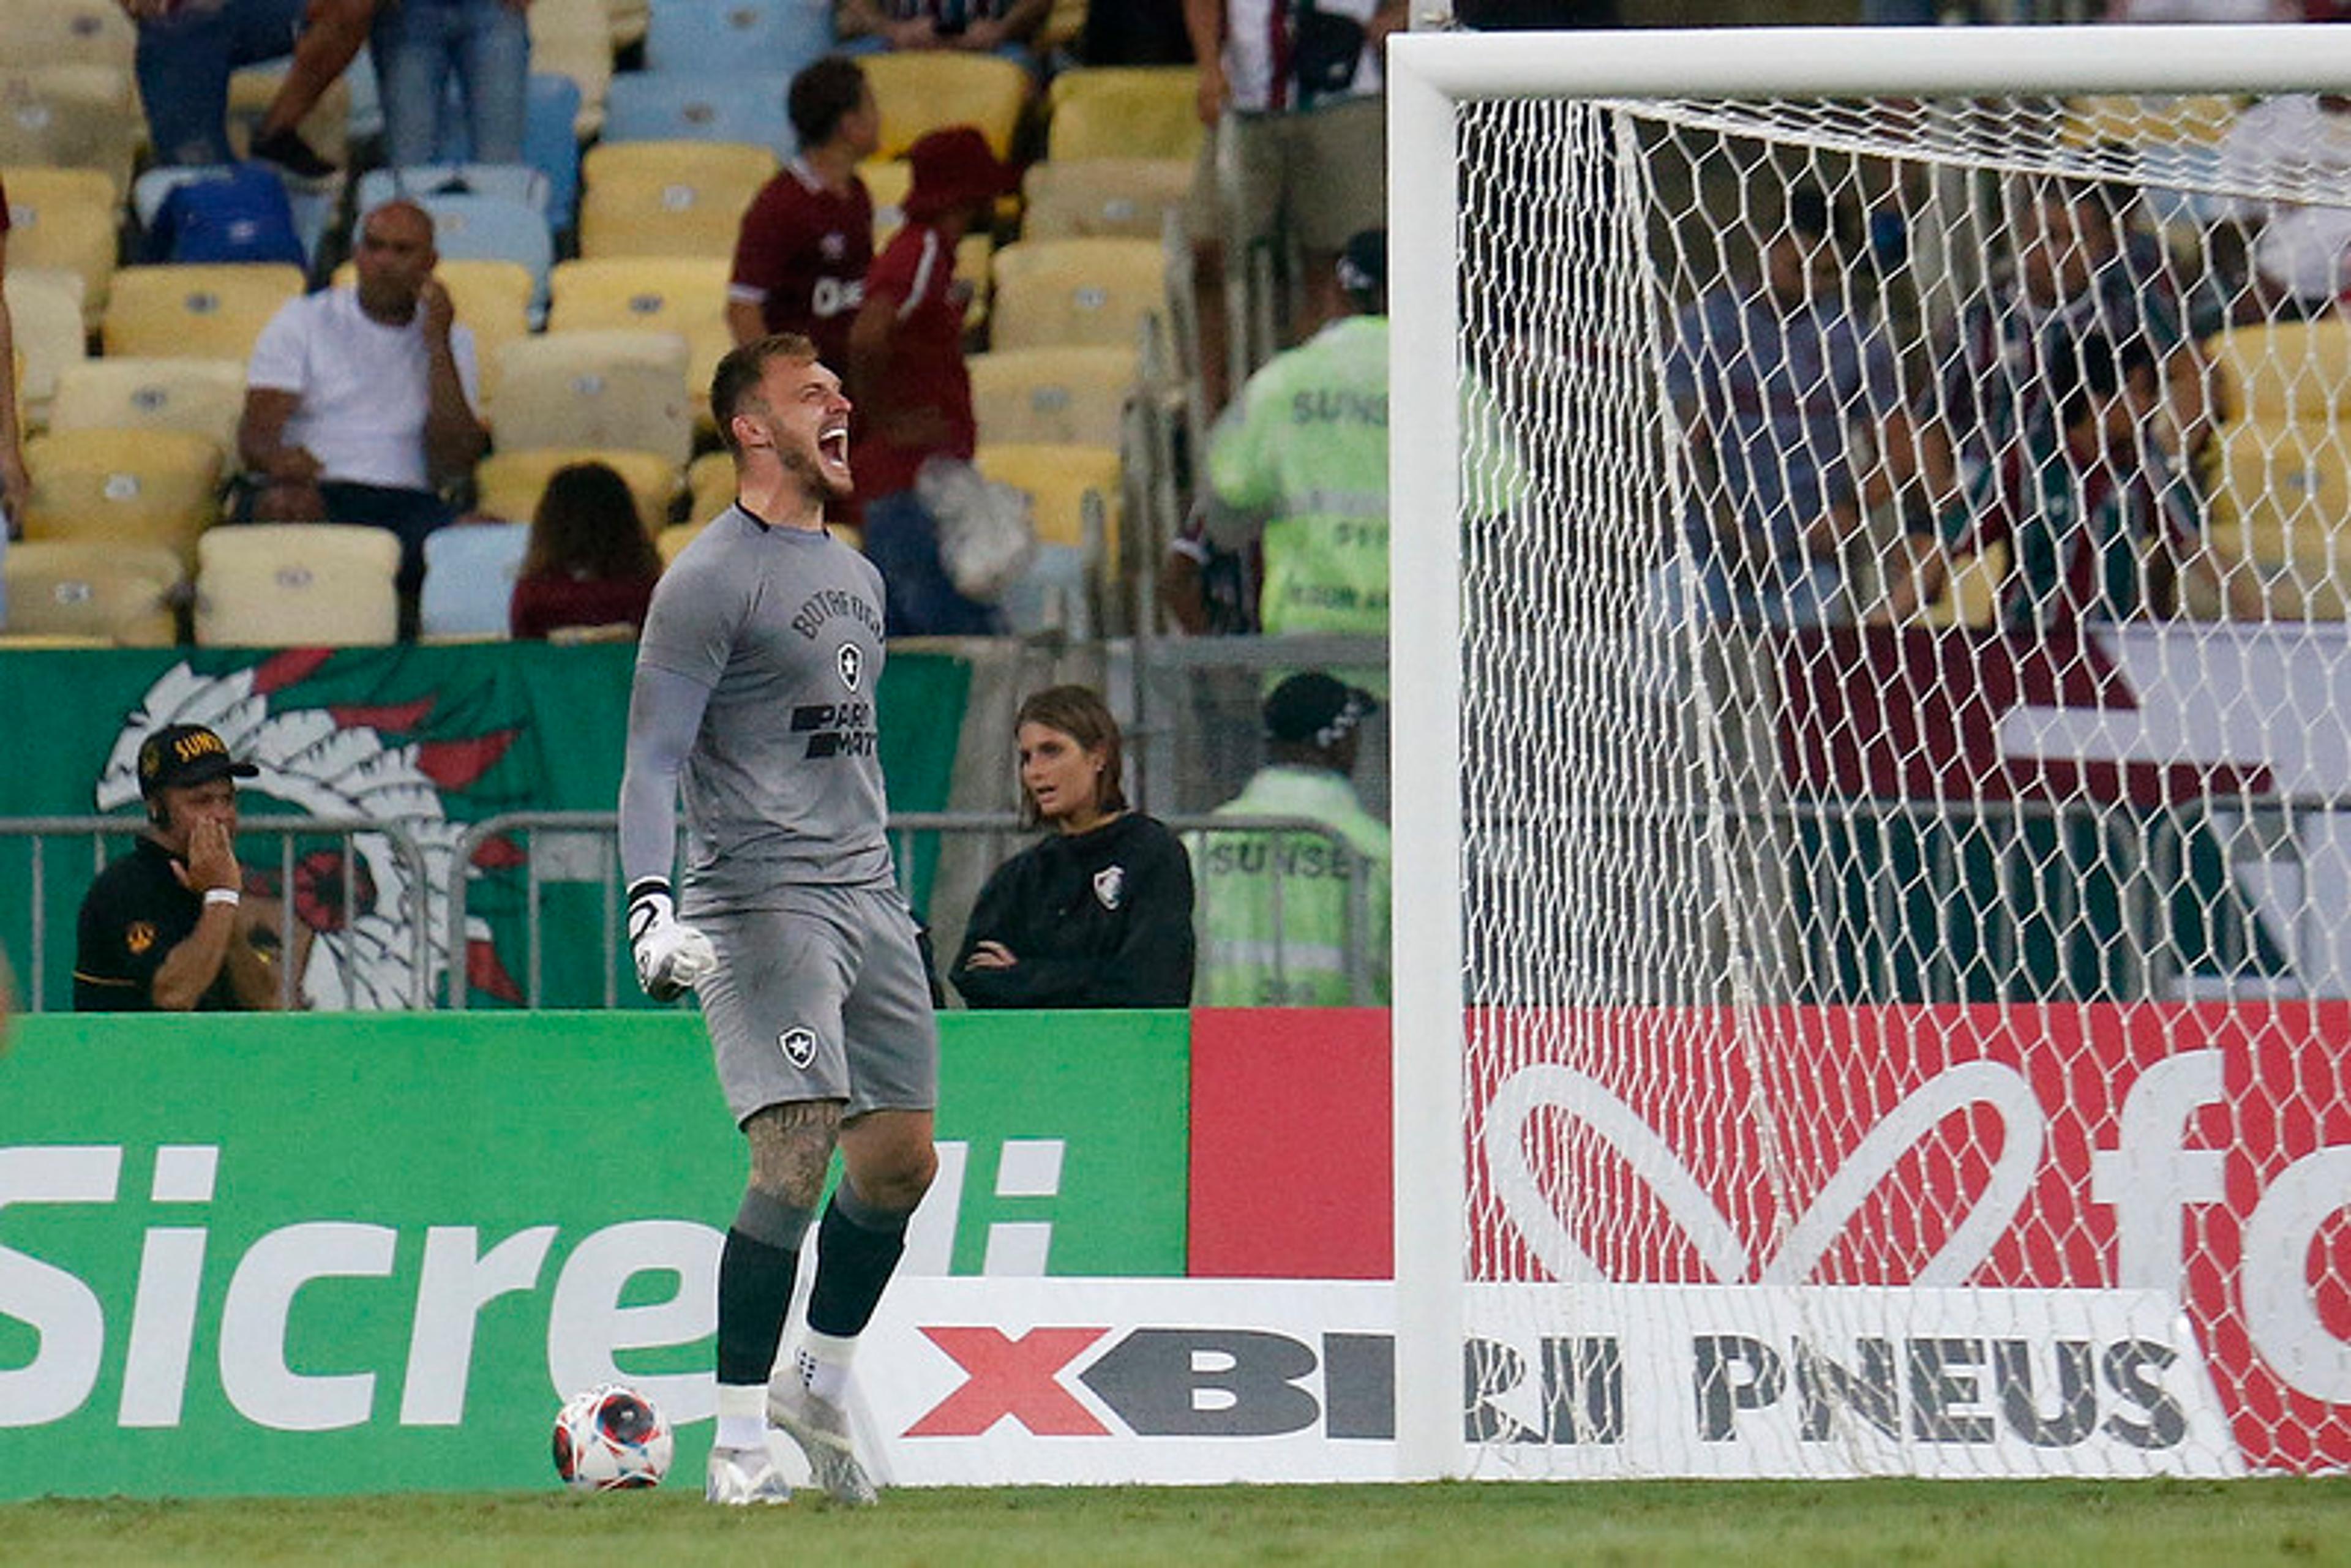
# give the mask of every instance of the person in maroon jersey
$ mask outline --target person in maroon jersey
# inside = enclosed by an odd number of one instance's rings
[[[863,278],[872,257],[873,203],[856,169],[879,146],[880,113],[862,69],[845,56],[826,56],[800,70],[789,84],[786,104],[802,149],[755,197],[741,221],[728,290],[727,320],[735,343],[745,344],[774,333],[799,333],[815,343],[821,362],[845,374],[849,364],[850,329],[862,298]]]
[[[865,552],[883,574],[890,635],[989,635],[1002,629],[995,609],[956,591],[940,562],[936,524],[914,486],[925,460],[936,456],[969,461],[975,452],[977,427],[961,338],[972,285],[956,277],[956,246],[967,233],[988,221],[998,197],[1013,187],[1015,172],[996,158],[981,132],[968,125],[931,131],[911,146],[912,184],[904,204],[906,224],[890,241],[867,275],[864,298],[852,331],[849,380],[864,414],[858,461],[859,491],[864,499]]]
[[[551,476],[536,509],[510,602],[510,632],[516,639],[544,639],[558,629],[625,626],[641,631],[663,563],[640,517],[633,497],[619,474],[601,461],[568,465]]]

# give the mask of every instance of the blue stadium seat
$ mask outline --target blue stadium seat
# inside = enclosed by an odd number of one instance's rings
[[[527,163],[492,164],[468,163],[434,164],[397,170],[386,168],[372,169],[359,179],[356,210],[363,213],[399,196],[454,193],[493,195],[528,204],[544,215],[548,214],[554,195],[545,172]]]
[[[523,161],[547,177],[549,193],[546,209],[550,225],[559,233],[574,225],[580,182],[580,146],[576,123],[582,106],[581,89],[574,80],[559,74],[534,71],[528,80]],[[462,115],[444,116],[435,165],[470,164],[470,150]]]
[[[827,0],[657,0],[651,10],[645,43],[646,68],[664,73],[761,71],[786,82],[804,66],[831,50],[834,43],[832,8]]]
[[[768,147],[789,158],[798,142],[786,116],[782,84],[770,73],[715,73],[704,71],[673,74],[650,70],[616,75],[606,100],[602,137],[607,141],[654,140],[735,141]]]
[[[512,591],[525,551],[530,527],[529,523],[461,524],[438,529],[426,538],[424,551],[425,570],[420,596],[419,632],[424,637],[502,637],[507,634]]]

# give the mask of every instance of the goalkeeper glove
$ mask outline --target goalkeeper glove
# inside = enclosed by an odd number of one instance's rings
[[[716,960],[714,946],[702,932],[677,921],[669,885],[658,878],[648,878],[632,886],[629,899],[628,927],[637,975],[643,991],[655,1001],[672,1001],[715,971]]]

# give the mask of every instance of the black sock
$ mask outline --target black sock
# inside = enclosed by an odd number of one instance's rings
[[[841,1338],[853,1338],[865,1329],[904,1252],[907,1215],[873,1210],[858,1200],[845,1180],[838,1186],[819,1226],[818,1269],[807,1313],[810,1329]]]
[[[716,1379],[720,1384],[766,1384],[772,1369],[794,1286],[797,1255],[792,1249],[778,1248],[730,1227],[725,1239],[718,1273]]]

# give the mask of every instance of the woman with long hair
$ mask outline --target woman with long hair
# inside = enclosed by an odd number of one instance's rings
[[[1193,886],[1188,860],[1179,841],[1159,821],[1129,807],[1123,787],[1123,743],[1117,722],[1097,693],[1082,686],[1061,685],[1025,699],[1014,721],[1025,822],[1054,831],[995,871],[979,895],[949,978],[973,1008],[1182,1008],[1189,1003],[1194,967]]]
[[[510,631],[517,639],[544,639],[556,630],[623,625],[641,631],[653,587],[662,571],[662,560],[640,517],[632,495],[620,475],[605,463],[587,462],[561,467],[550,478],[537,507],[510,604]]]

